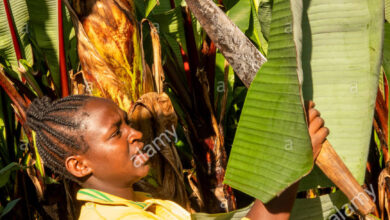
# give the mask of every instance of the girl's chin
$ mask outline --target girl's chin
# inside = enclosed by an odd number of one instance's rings
[[[137,181],[137,182],[148,175],[150,168],[151,167],[147,164],[146,164],[142,166],[138,168],[137,168],[134,174],[139,177]]]
[[[145,177],[147,175],[150,169],[150,165],[146,163],[147,164],[144,164],[136,169],[140,171],[143,173],[145,173]]]

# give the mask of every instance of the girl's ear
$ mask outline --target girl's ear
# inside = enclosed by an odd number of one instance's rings
[[[88,166],[86,161],[83,156],[79,155],[72,155],[74,156],[70,156],[65,159],[65,166],[68,172],[75,176],[75,177],[82,178],[87,176],[91,174],[93,169]]]

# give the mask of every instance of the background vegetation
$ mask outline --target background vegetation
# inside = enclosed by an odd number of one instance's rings
[[[329,140],[361,185],[374,188],[378,208],[374,214],[379,218],[388,219],[388,144],[388,86],[386,76],[390,71],[390,1],[352,1],[304,0],[302,7],[284,0],[219,0],[215,2],[252,42],[269,61],[260,71],[249,90],[244,85],[189,10],[184,0],[142,0],[138,1],[112,0],[93,1],[3,0],[0,4],[0,212],[1,217],[19,219],[77,219],[77,203],[74,199],[75,185],[44,169],[34,146],[32,133],[25,125],[24,111],[34,98],[46,95],[54,99],[73,94],[88,94],[110,98],[135,117],[144,118],[157,129],[144,131],[150,139],[166,126],[164,121],[152,120],[160,117],[158,107],[163,100],[143,95],[149,92],[167,93],[177,114],[180,140],[153,160],[153,172],[137,186],[162,198],[172,199],[197,212],[213,213],[230,211],[250,205],[253,198],[223,183],[229,155],[230,157],[226,182],[242,191],[267,200],[291,183],[302,177],[311,169],[310,152],[304,137],[299,136],[307,130],[304,123],[298,129],[283,121],[291,120],[299,124],[302,111],[295,102],[301,98],[315,101],[331,132]],[[325,219],[349,202],[317,167],[313,171],[302,180],[291,219]],[[135,108],[141,96],[142,104],[157,112],[151,115]],[[97,1],[111,12],[103,13],[93,8]],[[288,95],[300,89],[304,92],[294,98]],[[302,46],[293,43],[299,32]],[[273,127],[265,123],[264,118],[280,126]],[[250,191],[269,192],[258,196]],[[297,13],[302,21],[292,19]],[[278,100],[276,94],[282,94]]]

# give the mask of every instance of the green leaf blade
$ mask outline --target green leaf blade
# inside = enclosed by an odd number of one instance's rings
[[[380,62],[382,47],[383,6],[381,1],[349,0],[342,3],[336,0],[312,0],[305,3],[307,17],[303,19],[303,52],[302,57],[304,74],[303,93],[306,100],[313,100],[316,104],[316,108],[321,112],[321,116],[325,121],[325,126],[329,128],[330,132],[328,140],[360,184],[363,184],[368,153],[378,83]],[[319,186],[324,187],[333,186],[321,172],[314,172],[302,180],[301,185],[310,188]]]
[[[256,197],[262,201],[267,202],[310,171],[313,165],[311,145],[303,110],[299,79],[301,70],[299,61],[300,47],[299,43],[300,33],[299,29],[293,34],[293,26],[300,26],[300,18],[301,8],[298,2],[291,2],[292,11],[290,7],[290,0],[280,0],[274,2],[270,35],[270,39],[278,39],[269,43],[269,51],[268,62],[263,65],[249,89],[243,109],[230,156],[225,178],[225,183],[239,190]]]
[[[18,199],[13,200],[6,205],[6,206],[1,212],[0,218],[4,217],[7,214],[12,210],[21,199],[22,198],[18,198]]]
[[[12,21],[15,28],[16,33],[18,40],[19,45],[21,52],[22,58],[27,60],[28,62],[32,63],[32,50],[31,45],[29,39],[29,22],[30,18],[28,10],[26,0],[14,0],[12,1],[8,1],[9,5],[9,9],[11,13]],[[0,56],[2,56],[11,63],[13,70],[16,71],[18,66],[17,59],[7,18],[5,15],[5,7],[3,1],[0,4],[0,14],[4,16],[0,16]]]

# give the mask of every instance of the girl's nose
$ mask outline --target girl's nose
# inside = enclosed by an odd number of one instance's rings
[[[135,142],[136,141],[140,141],[142,138],[143,134],[139,131],[135,129],[130,127],[129,130],[128,138],[128,142],[131,144]]]

